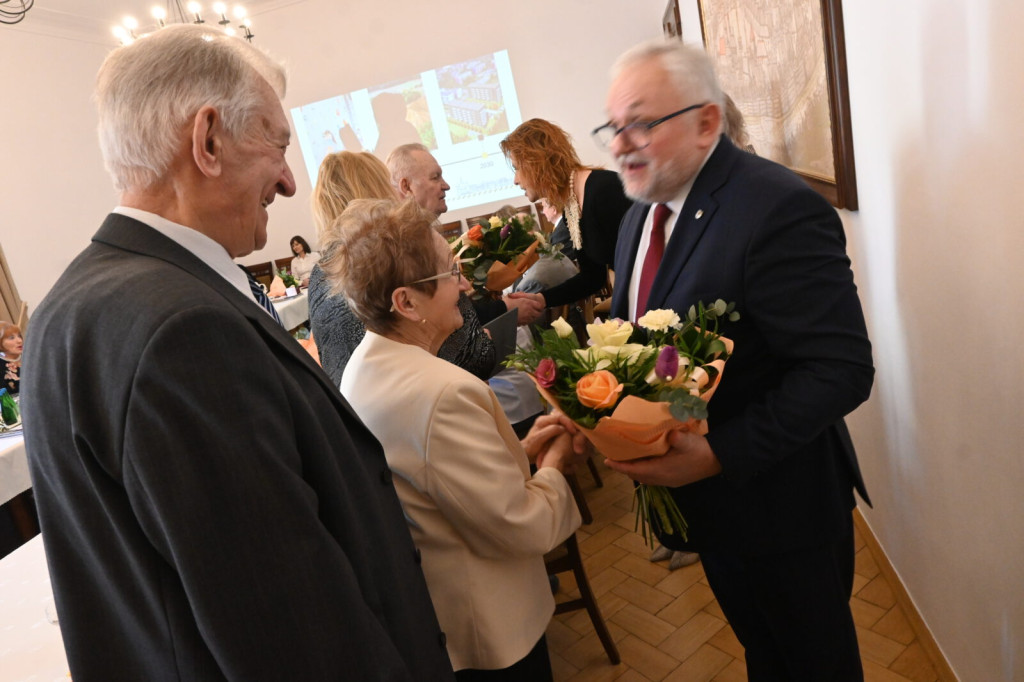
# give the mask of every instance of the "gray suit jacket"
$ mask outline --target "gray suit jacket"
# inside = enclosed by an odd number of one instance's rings
[[[23,395],[27,447],[50,570],[72,675],[77,680],[361,680],[452,679],[444,643],[382,450],[306,352],[264,312],[186,250],[140,222],[112,214],[38,308],[28,343]]]

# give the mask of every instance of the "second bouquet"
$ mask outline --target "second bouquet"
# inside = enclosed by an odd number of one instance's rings
[[[648,311],[635,325],[617,319],[587,325],[588,344],[581,347],[573,328],[562,319],[554,321],[551,329],[540,332],[532,349],[519,348],[505,363],[530,374],[546,400],[577,423],[595,448],[608,459],[624,460],[662,455],[669,449],[668,439],[671,432],[684,429],[706,434],[707,403],[717,387],[733,347],[732,341],[718,333],[720,319],[737,320],[739,316],[733,305],[719,299],[710,305],[696,304],[683,316],[672,310]],[[654,530],[686,539],[686,523],[667,490],[659,486],[637,486],[638,527],[650,543]]]
[[[540,253],[549,253],[551,249],[544,235],[537,229],[536,222],[531,214],[518,213],[508,218],[492,215],[487,222],[475,224],[465,233],[451,241],[451,247],[462,264],[464,275],[472,285],[476,296],[496,296],[513,283],[538,260]]]

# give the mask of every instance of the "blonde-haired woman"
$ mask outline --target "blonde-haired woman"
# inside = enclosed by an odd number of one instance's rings
[[[332,294],[330,285],[325,281],[324,271],[338,255],[338,221],[350,203],[358,199],[397,199],[387,167],[372,153],[343,151],[326,156],[322,163],[311,199],[312,208],[322,252],[321,262],[312,270],[309,281],[309,305],[311,333],[316,343],[321,365],[333,382],[339,385],[350,356],[365,334],[365,326],[353,313],[344,297]],[[485,334],[468,298],[462,295],[458,304],[467,323],[446,339],[438,355],[485,380],[495,366],[495,348],[489,337]]]

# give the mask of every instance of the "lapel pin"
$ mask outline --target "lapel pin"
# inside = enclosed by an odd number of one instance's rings
[[[699,208],[695,214],[695,219],[699,219],[701,218],[703,214],[703,210],[700,209]]]

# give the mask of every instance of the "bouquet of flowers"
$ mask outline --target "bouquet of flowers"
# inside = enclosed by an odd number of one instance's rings
[[[464,275],[472,285],[477,295],[489,296],[499,293],[512,284],[537,261],[541,253],[555,253],[542,233],[538,229],[532,214],[518,213],[508,219],[492,215],[487,222],[474,225],[466,232],[450,242],[457,259],[461,260]]]
[[[285,268],[281,268],[278,273],[279,276],[286,287],[294,287],[298,288],[300,286],[300,282]]]
[[[544,398],[578,424],[595,448],[609,459],[624,460],[664,454],[669,448],[668,437],[673,430],[689,430],[706,434],[707,403],[716,388],[733,347],[732,341],[718,334],[719,319],[738,320],[735,306],[719,299],[707,307],[702,302],[690,308],[684,320],[673,310],[652,310],[640,318],[636,325],[616,319],[587,325],[589,345],[580,348],[574,329],[561,318],[554,322],[551,329],[540,332],[532,349],[520,347],[505,363],[530,374]],[[637,527],[648,542],[653,540],[652,520],[664,533],[686,538],[687,523],[665,487],[640,484],[636,487]]]

